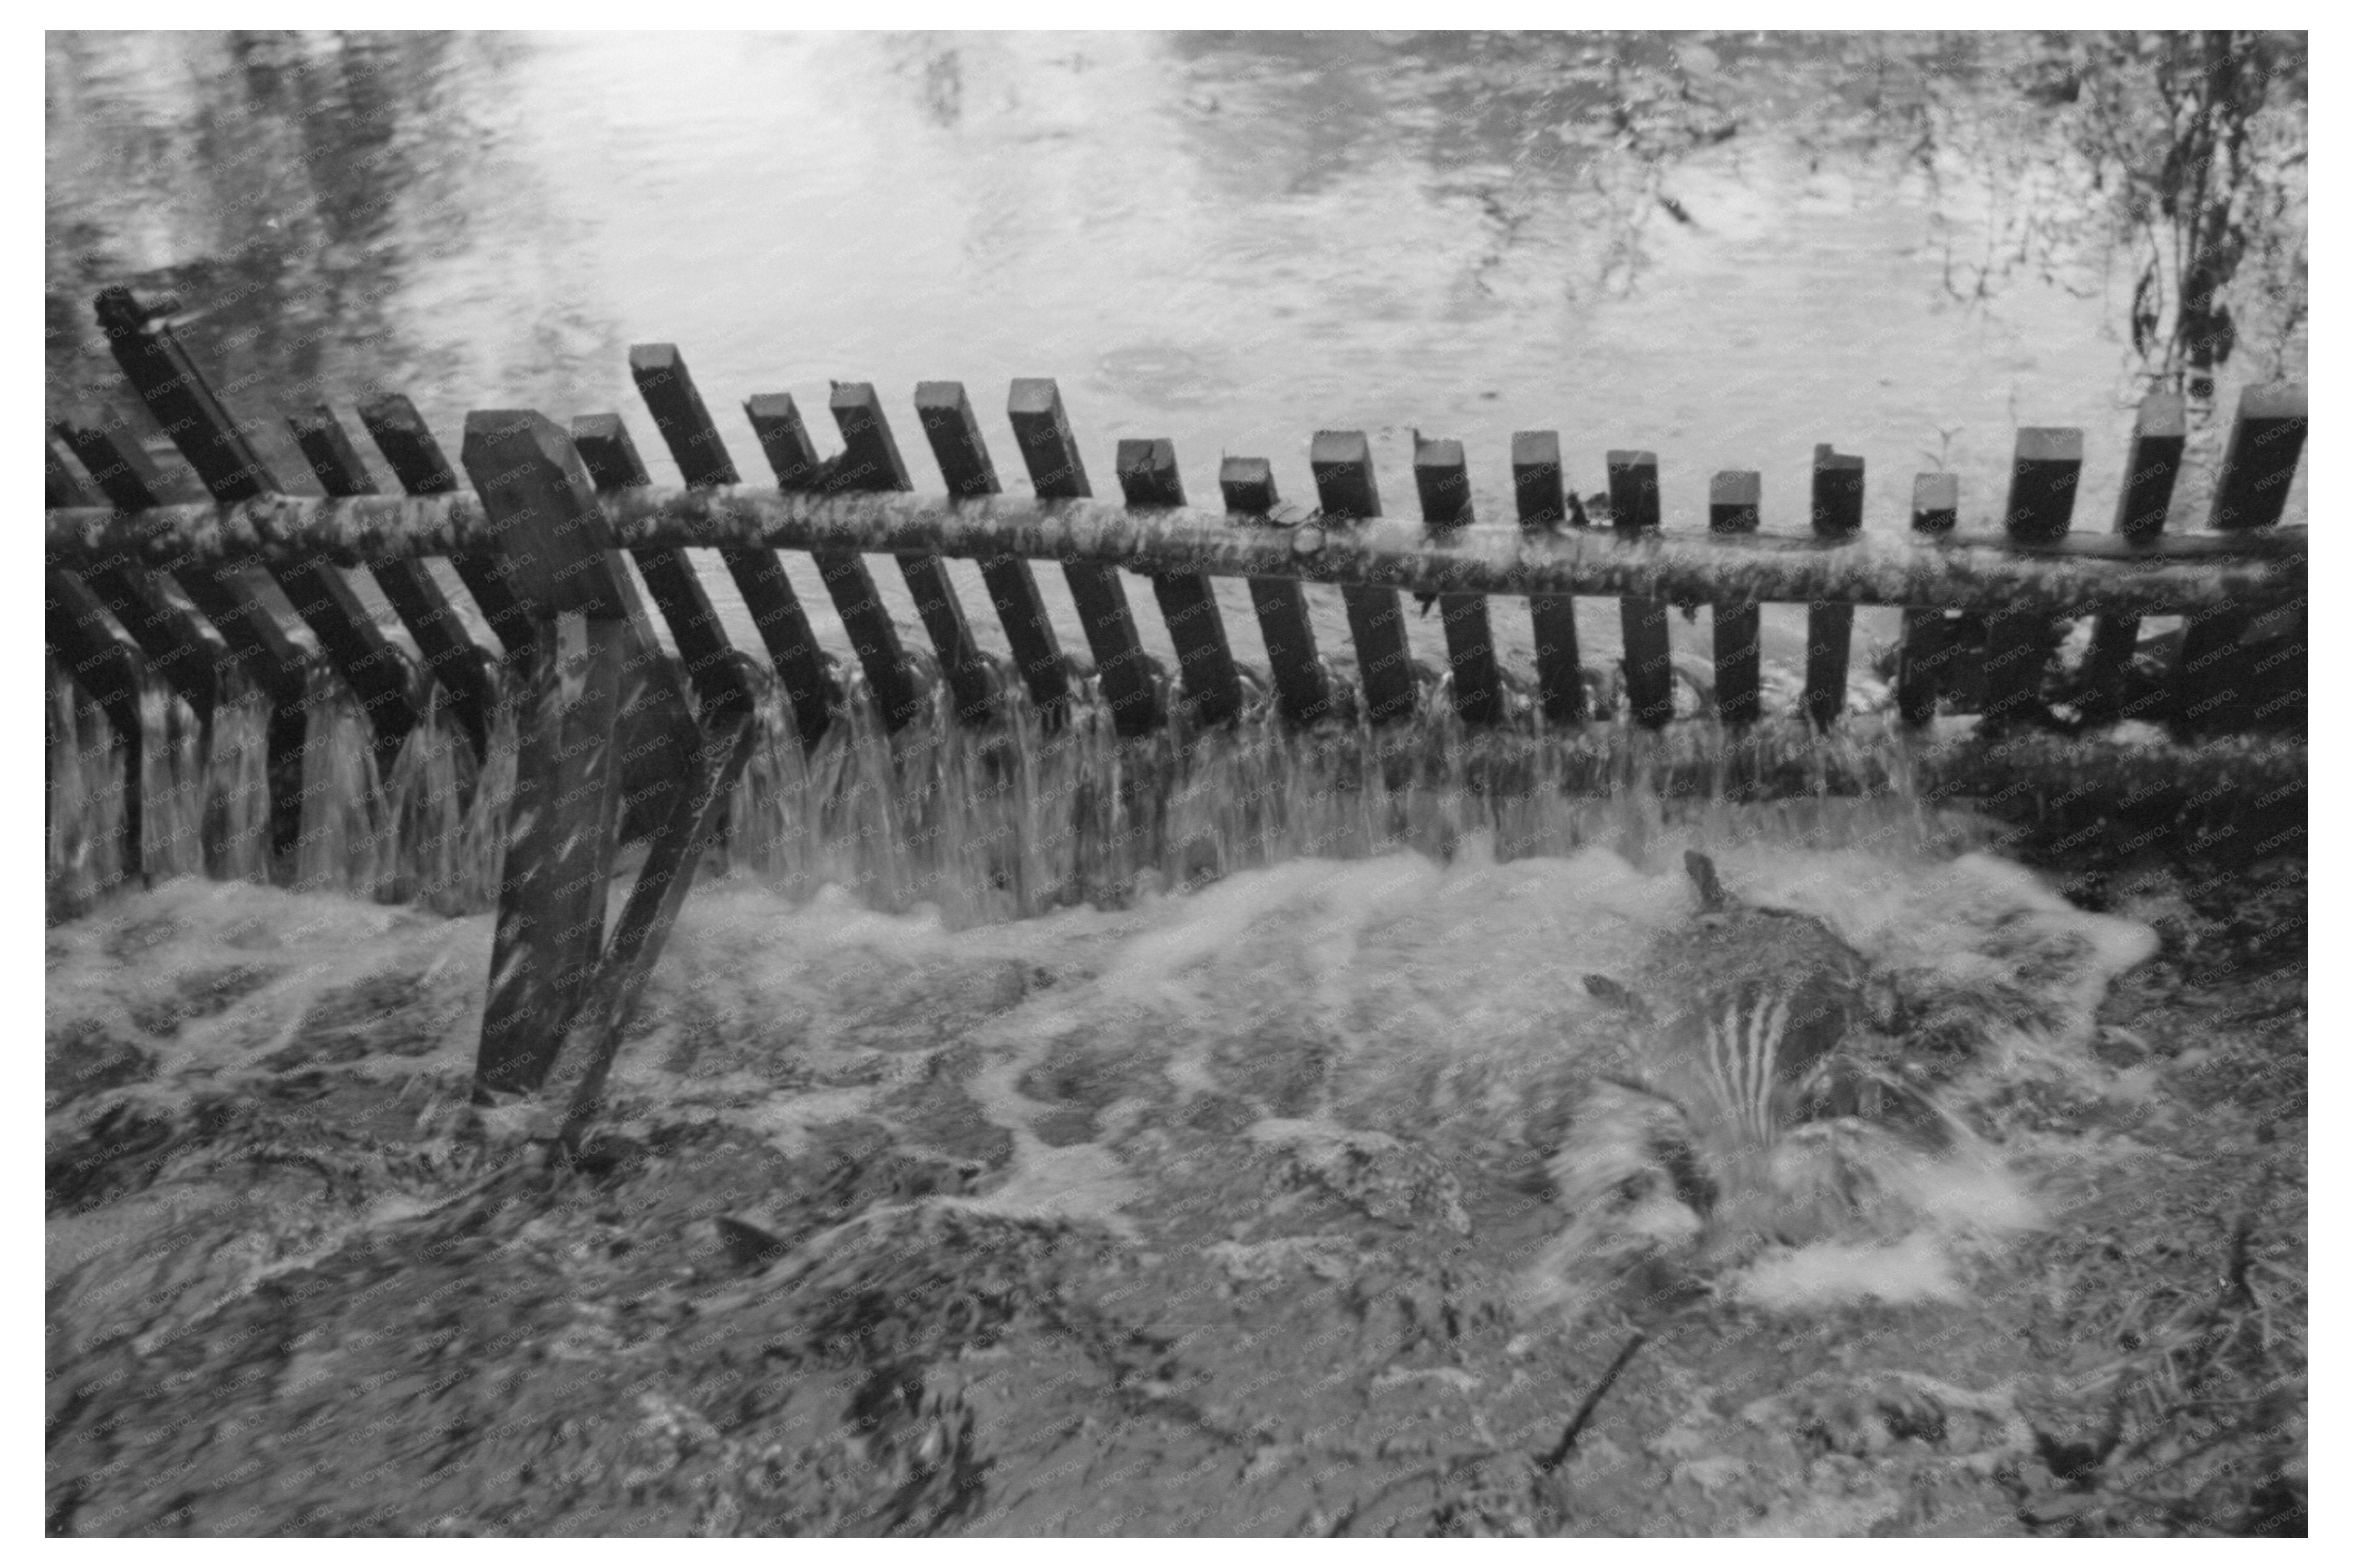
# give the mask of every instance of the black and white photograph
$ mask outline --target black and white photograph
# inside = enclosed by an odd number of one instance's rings
[[[396,29],[191,30],[187,14],[44,19],[43,1531],[47,1539],[2308,1538],[2307,609],[2310,34],[2186,27],[2211,9],[2091,7],[2174,26],[2037,30],[2027,8],[1666,32],[1633,8],[883,7],[868,12],[394,12]]]

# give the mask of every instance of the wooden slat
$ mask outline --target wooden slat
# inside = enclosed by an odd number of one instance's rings
[[[2253,618],[2244,609],[2226,607],[2187,621],[2173,689],[2173,721],[2184,732],[2200,733],[2243,727],[2253,720],[2269,717],[2266,701],[2301,703],[2297,697],[2306,672],[2300,645],[2282,650],[2276,638],[2257,650],[2240,645]],[[2208,527],[2217,533],[2244,533],[2274,526],[2283,513],[2307,432],[2306,389],[2295,384],[2268,384],[2242,391],[2211,503]]]
[[[100,706],[123,751],[124,773],[121,864],[126,878],[137,879],[142,871],[143,795],[142,757],[144,731],[141,717],[140,693],[143,672],[140,651],[128,634],[116,626],[98,599],[73,572],[52,566],[46,571],[46,640],[72,681]]]
[[[1330,695],[1318,656],[1303,586],[1293,579],[1253,576],[1248,579],[1281,710],[1293,729],[1306,728],[1328,714]],[[1280,503],[1270,463],[1264,458],[1229,458],[1221,462],[1219,477],[1221,498],[1229,514],[1260,521],[1270,518]]]
[[[1816,729],[1829,729],[1844,711],[1853,615],[1852,605],[1815,603],[1809,606],[1805,709]],[[1859,456],[1837,454],[1827,443],[1816,446],[1811,480],[1811,525],[1817,538],[1834,540],[1855,537],[1862,530],[1865,463]]]
[[[311,659],[237,569],[195,567],[174,574],[175,580],[272,703],[266,730],[271,854],[282,858],[300,842],[301,755],[307,728],[308,674]],[[165,328],[148,331],[146,313],[127,289],[113,289],[98,297],[98,316],[117,360],[149,410],[196,468],[215,500],[259,496],[266,474],[238,457],[243,443],[199,374]],[[149,510],[162,500],[161,480],[128,433],[99,431],[109,439],[102,461],[82,460],[120,512]]]
[[[1943,668],[1949,661],[1953,643],[1946,613],[1936,608],[1906,608],[1904,613],[1896,694],[1899,711],[1906,723],[1926,725],[1935,716]],[[1915,475],[1910,526],[1913,533],[1934,538],[1950,534],[1957,524],[1958,476],[1946,471]]]
[[[1153,668],[1143,652],[1117,569],[1098,563],[1065,562],[1065,577],[1095,662],[1099,689],[1119,735],[1132,737],[1149,733],[1159,722],[1160,715]],[[1083,499],[1092,494],[1055,381],[1050,378],[1017,378],[1011,384],[1007,413],[1035,491],[1041,500]]]
[[[1399,598],[1394,587],[1348,584],[1342,590],[1356,654],[1367,719],[1375,725],[1404,721],[1415,713],[1417,694]],[[1381,510],[1367,438],[1359,431],[1321,431],[1311,443],[1310,461],[1324,519],[1342,527],[1353,520],[1380,517]]]
[[[980,557],[978,566],[1006,632],[1013,658],[1037,710],[1049,727],[1060,726],[1067,713],[1068,677],[1063,656],[1028,561],[1015,554]],[[952,500],[967,500],[1000,494],[1000,486],[964,384],[949,380],[919,383],[914,399],[918,416]]]
[[[741,483],[739,474],[675,344],[668,343],[633,344],[628,354],[632,378],[683,479],[689,487],[706,488]]]
[[[1492,726],[1504,721],[1504,710],[1484,595],[1474,594],[1440,594],[1439,606],[1449,650],[1455,710],[1465,725]],[[1475,521],[1464,453],[1461,442],[1448,439],[1424,440],[1417,430],[1414,437],[1414,474],[1423,521],[1434,535],[1442,537]]]
[[[619,720],[633,711],[667,722],[690,765],[701,746],[669,665],[658,658],[649,623],[617,553],[586,469],[572,442],[544,416],[524,410],[470,414],[461,454],[518,600],[537,626],[517,658],[526,690],[485,1016],[476,1074],[477,1091],[488,1094],[533,1089],[546,1074],[599,951],[624,783]]]
[[[2210,512],[2209,527],[2218,532],[2241,531],[2274,527],[2282,517],[2306,436],[2307,403],[2305,386],[2295,384],[2272,384],[2246,388],[2242,395]]]
[[[1672,717],[1672,676],[1665,598],[1625,595],[1620,601],[1625,679],[1630,719],[1653,730],[1665,725]],[[1606,458],[1613,530],[1622,537],[1636,538],[1659,531],[1661,521],[1656,454],[1645,451],[1611,450]]]
[[[492,700],[487,653],[473,641],[461,616],[421,559],[397,559],[376,563],[372,572],[385,595],[417,643],[427,671],[449,692],[452,712],[466,733],[478,759],[487,755]],[[378,493],[376,485],[332,409],[323,405],[289,418],[290,433],[325,493],[332,498]]]
[[[812,550],[811,554],[860,662],[878,712],[887,729],[895,731],[920,714],[924,700],[908,666],[898,636],[861,554],[849,551]],[[833,466],[820,459],[792,397],[782,394],[755,395],[745,404],[745,411],[779,487],[786,493],[825,489]]]
[[[139,644],[150,671],[163,678],[190,706],[202,723],[209,724],[217,698],[219,669],[228,648],[220,634],[199,617],[186,612],[165,593],[157,574],[143,564],[121,556],[85,565],[78,574]],[[123,511],[142,511],[159,500],[160,481],[153,481],[152,466],[116,416],[77,410],[58,421],[57,432],[90,470],[104,497],[95,504],[118,504]]]
[[[49,509],[100,505],[99,500],[70,469],[54,444],[45,443],[46,467],[46,504]]]
[[[2027,427],[2017,432],[2010,482],[2002,519],[2005,535],[2021,545],[2043,545],[2057,542],[2069,532],[2082,462],[2083,433],[2076,428]],[[2043,712],[2040,693],[2042,677],[2054,647],[2052,618],[2031,611],[1994,609],[1985,616],[1986,637],[1984,721],[2000,726]]]
[[[96,312],[117,361],[157,422],[174,440],[216,502],[227,503],[280,492],[283,489],[214,394],[195,363],[157,312],[142,308],[129,290],[116,287],[99,295]],[[375,732],[379,764],[386,768],[417,719],[414,676],[406,656],[386,640],[336,566],[296,561],[274,567],[272,574],[354,695]]]
[[[802,608],[774,550],[730,548],[719,552],[773,663],[805,749],[813,748],[830,722],[831,707],[839,695]],[[630,351],[631,374],[662,438],[690,488],[712,488],[741,483],[739,473],[675,344],[634,345]]]
[[[2162,536],[2187,445],[2186,402],[2179,393],[2157,391],[2145,397],[2137,411],[2114,525],[2116,535],[2148,542]],[[2098,719],[2139,717],[2140,703],[2127,709],[2120,689],[2138,645],[2142,617],[2110,614],[2097,618],[2081,680],[2092,715]],[[2154,706],[2155,694],[2143,702]]]
[[[749,712],[750,696],[708,593],[684,549],[640,546],[630,551],[659,612],[670,628],[699,705],[706,714]],[[578,416],[571,423],[570,437],[598,495],[648,486],[651,480],[618,414]]]
[[[649,846],[649,852],[543,1088],[551,1108],[563,1107],[558,1138],[566,1151],[578,1152],[591,1123],[603,1110],[605,1088],[626,1028],[693,881],[699,861],[723,825],[729,798],[754,748],[755,728],[748,712],[735,721],[732,731],[710,736],[688,788]]]
[[[1715,706],[1718,718],[1728,725],[1749,726],[1761,719],[1760,607],[1755,601],[1716,602],[1712,608]],[[1753,471],[1722,471],[1711,479],[1709,528],[1715,536],[1756,533],[1761,523],[1761,475]]]
[[[459,488],[458,476],[408,396],[393,393],[360,403],[358,416],[406,494],[423,496],[454,493]],[[488,626],[509,654],[518,651],[532,632],[531,622],[494,559],[478,552],[460,552],[450,558],[454,569],[475,603]]]
[[[994,678],[973,639],[942,557],[934,553],[901,552],[896,557],[918,613],[931,637],[961,722],[974,727],[988,723],[994,710]],[[837,383],[829,405],[845,446],[828,479],[835,490],[903,491],[913,488],[879,398],[870,383]]]
[[[1155,595],[1178,657],[1184,691],[1197,724],[1205,727],[1229,723],[1240,714],[1242,695],[1219,605],[1209,579],[1198,574],[1151,573]],[[1115,469],[1125,501],[1132,508],[1184,507],[1187,503],[1172,443],[1166,439],[1123,438],[1115,450]]]
[[[1588,709],[1576,623],[1574,595],[1531,595],[1529,602],[1543,715],[1546,724],[1563,728],[1583,723]],[[1523,531],[1531,534],[1554,532],[1567,521],[1560,442],[1556,431],[1516,432],[1512,438],[1512,459],[1518,519]]]

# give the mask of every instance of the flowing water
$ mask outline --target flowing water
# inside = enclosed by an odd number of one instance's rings
[[[121,748],[49,670],[48,1264],[51,1530],[240,1532],[1763,1531],[1951,1527],[2050,1451],[2038,1304],[2073,1210],[2118,1186],[2136,1200],[2214,1184],[2151,1152],[2179,1129],[2158,1060],[2127,1066],[2094,1015],[2156,948],[2159,906],[2089,914],[1985,851],[1991,826],[1911,791],[1912,743],[1860,679],[1836,739],[1464,731],[1430,674],[1412,723],[1288,732],[1261,695],[1231,731],[1117,740],[1091,692],[1048,732],[1009,679],[1007,722],[884,734],[846,660],[850,700],[806,753],[771,691],[761,732],[675,933],[628,1027],[609,1113],[582,1170],[533,1176],[469,1107],[516,728],[503,701],[480,761],[438,706],[381,773],[347,697],[313,691],[301,757],[301,833],[273,856],[264,702],[230,689],[207,731],[162,687],[142,692],[142,853],[152,887],[121,887]],[[1934,458],[1989,508],[2016,423],[2091,431],[2085,491],[2107,494],[2133,387],[2098,300],[2029,281],[1978,310],[1936,304],[1965,184],[1908,184],[1845,142],[1811,145],[1771,109],[1661,163],[1482,115],[1497,63],[1469,47],[1325,37],[51,39],[53,397],[105,381],[83,313],[91,287],[131,272],[183,288],[198,359],[337,405],[397,384],[446,436],[467,406],[629,407],[622,350],[676,339],[724,412],[744,395],[789,389],[807,407],[827,378],[1061,376],[1083,443],[1173,436],[1198,491],[1219,451],[1271,453],[1297,496],[1309,426],[1363,425],[1390,469],[1413,426],[1464,437],[1491,516],[1509,515],[1500,457],[1514,428],[1561,426],[1596,483],[1604,446],[1649,445],[1671,479],[1670,525],[1696,520],[1697,475],[1727,464],[1767,470],[1772,500],[1820,438],[1864,450],[1876,476]],[[1710,851],[1739,900],[1810,918],[1903,1006],[1892,1064],[1926,1082],[1955,1134],[1936,1148],[1846,1115],[1802,1129],[1701,1199],[1627,1088],[1627,1064],[1661,1047],[1584,978],[1705,983],[1676,969],[1707,918],[1680,858]],[[1650,45],[1597,45],[1536,110],[1574,118]],[[1566,1415],[1626,1345],[1656,1346],[1575,1455]],[[1805,1223],[1704,1237],[1736,1179]],[[1815,45],[1706,47],[1693,72],[1805,61]],[[787,563],[823,639],[847,648],[805,561]],[[1225,602],[1238,655],[1264,666],[1246,597]],[[1792,799],[1750,798],[1760,768],[1814,781]],[[1498,614],[1507,660],[1530,665],[1525,615]],[[2065,1369],[2106,1390],[2114,1339]],[[1797,627],[1767,648],[1785,710]]]

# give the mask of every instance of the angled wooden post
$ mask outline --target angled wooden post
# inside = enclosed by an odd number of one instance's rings
[[[2115,533],[2136,542],[2151,541],[2163,534],[2187,442],[2186,401],[2177,393],[2158,390],[2144,398],[2137,410],[2114,524]],[[2137,616],[2105,615],[2096,621],[2081,680],[2087,704],[2096,717],[2131,718],[2140,716],[2137,707],[2128,708],[2122,699],[2122,684],[2138,646],[2141,620]],[[2158,698],[2144,699],[2153,707]]]
[[[424,496],[454,493],[458,488],[458,476],[411,401],[405,395],[388,394],[359,404],[357,414],[406,495]],[[518,654],[533,631],[531,620],[500,571],[500,563],[487,555],[470,552],[452,557],[452,566],[489,628],[507,654]]]
[[[196,567],[174,573],[175,579],[272,705],[266,733],[271,854],[285,856],[299,844],[301,826],[301,756],[307,725],[310,654],[294,643],[287,629],[235,568]],[[232,486],[245,480],[235,460],[216,451],[214,420],[227,420],[193,369],[173,342],[146,332],[146,315],[125,289],[101,293],[102,317],[120,363],[159,422],[158,401],[185,424],[174,435],[184,453],[205,452],[215,477]],[[118,511],[145,510],[164,501],[160,478],[129,433],[111,424],[76,436],[76,448]],[[216,669],[228,668],[233,659],[223,659]]]
[[[918,614],[930,635],[961,723],[976,727],[987,724],[994,713],[995,677],[975,644],[943,558],[932,553],[901,552],[896,557]],[[913,487],[877,395],[871,384],[839,383],[834,386],[829,405],[845,447],[828,480],[834,492],[909,490]]]
[[[2013,543],[2031,546],[2056,543],[2069,532],[2082,461],[2083,432],[2077,428],[2028,427],[2017,432],[2010,484],[2003,517],[2004,533]],[[2041,677],[2054,647],[2052,617],[2037,613],[1997,610],[1986,615],[1986,690],[1982,721],[1998,726],[2044,712],[2040,698]]]
[[[776,551],[730,546],[720,552],[772,663],[805,751],[813,749],[829,724],[839,690]],[[630,350],[632,376],[687,485],[698,488],[731,486],[743,481],[675,344],[644,344]]]
[[[1095,563],[1065,562],[1064,574],[1094,660],[1100,692],[1119,736],[1134,737],[1151,732],[1160,719],[1153,667],[1143,652],[1117,569]],[[1051,378],[1016,378],[1011,384],[1007,413],[1037,496],[1041,500],[1086,499],[1092,493],[1056,384]]]
[[[622,793],[615,721],[627,707],[659,695],[652,676],[659,656],[645,616],[620,563],[584,466],[565,434],[534,411],[494,411],[469,415],[461,457],[495,538],[503,577],[535,624],[519,661],[524,679],[515,790],[508,827],[486,1010],[475,1075],[478,1098],[534,1090],[544,1078],[600,952]]]
[[[1286,722],[1294,729],[1305,729],[1327,714],[1331,698],[1320,662],[1302,584],[1293,579],[1252,577],[1247,580],[1268,655],[1278,702]],[[1222,500],[1228,512],[1254,525],[1265,525],[1280,503],[1270,463],[1264,458],[1229,458],[1220,464],[1219,482]]]
[[[1058,728],[1067,717],[1069,672],[1028,560],[1014,554],[981,556],[976,563],[1005,630],[1015,662],[1042,721],[1050,728]],[[914,394],[917,414],[952,499],[959,500],[999,494],[1001,488],[963,384],[951,381],[920,382]]]
[[[748,713],[752,699],[704,585],[684,550],[656,546],[630,550],[658,610],[670,628],[685,675],[703,712]],[[573,442],[598,495],[648,486],[651,481],[619,415],[576,416],[570,427]]]
[[[877,711],[886,730],[895,731],[920,714],[924,700],[908,666],[898,636],[861,554],[847,551],[811,551],[811,555],[860,663]],[[755,395],[745,403],[745,412],[781,490],[788,492],[819,492],[827,489],[834,464],[820,459],[792,396],[781,394]]]
[[[1672,673],[1665,599],[1629,596],[1620,599],[1626,689],[1630,719],[1650,729],[1662,728],[1672,718]],[[1611,450],[1606,459],[1613,527],[1621,537],[1635,538],[1657,532],[1662,525],[1656,454],[1645,451]]]
[[[124,288],[102,290],[95,303],[99,321],[125,375],[218,502],[230,502],[280,492],[281,488],[164,320],[170,307],[147,308]],[[301,562],[274,567],[271,574],[351,690],[372,726],[379,766],[388,770],[402,740],[416,722],[416,675],[405,654],[385,639],[339,569],[327,563]]]
[[[1572,595],[1535,595],[1529,597],[1542,711],[1546,724],[1564,729],[1584,723],[1588,710]],[[1555,532],[1567,522],[1559,436],[1554,431],[1523,431],[1512,437],[1512,459],[1518,521],[1523,531],[1531,534]]]
[[[719,552],[769,656],[805,750],[813,749],[831,721],[832,706],[839,700],[839,689],[776,551],[730,546]],[[634,345],[629,353],[632,376],[663,440],[690,488],[714,488],[740,484],[742,478],[675,344]]]
[[[372,569],[376,583],[417,644],[428,674],[448,692],[453,712],[479,760],[487,754],[492,700],[488,655],[472,638],[454,605],[421,559],[383,561]],[[377,487],[342,425],[329,406],[322,405],[308,412],[289,416],[288,425],[298,447],[325,493],[332,498],[376,494]]]
[[[163,678],[190,706],[202,724],[209,726],[217,698],[220,666],[229,653],[223,636],[199,616],[185,612],[163,589],[155,573],[144,563],[124,557],[94,565],[80,575],[93,593],[140,645],[150,671]],[[57,432],[89,470],[102,498],[76,504],[113,504],[119,511],[134,512],[158,503],[160,486],[151,465],[119,417],[78,409],[58,421]]]
[[[1484,595],[1440,593],[1438,603],[1451,666],[1454,710],[1465,724],[1486,727],[1502,722],[1504,711]],[[1461,441],[1425,438],[1414,432],[1414,473],[1423,520],[1433,537],[1441,537],[1475,521],[1464,453]]]
[[[1946,614],[1937,608],[1905,608],[1903,615],[1896,694],[1899,711],[1906,723],[1923,727],[1934,720],[1939,693],[1941,668],[1948,662],[1953,644]],[[1915,475],[1910,526],[1913,533],[1933,537],[1950,535],[1957,522],[1958,477],[1947,471]]]
[[[1718,720],[1730,726],[1752,725],[1761,718],[1760,606],[1754,601],[1714,604],[1711,610],[1715,671],[1715,700]],[[1742,535],[1757,533],[1760,524],[1761,475],[1753,471],[1722,471],[1711,479],[1709,525],[1712,535]]]
[[[1809,606],[1805,710],[1817,731],[1831,728],[1844,712],[1854,606],[1841,603],[1815,603]],[[1815,447],[1811,486],[1811,520],[1814,535],[1826,540],[1849,540],[1859,534],[1862,524],[1864,462],[1861,457],[1836,453],[1827,443]]]
[[[1394,587],[1347,584],[1342,590],[1356,654],[1367,719],[1376,726],[1409,720],[1416,709],[1417,693],[1399,599]],[[1312,438],[1310,458],[1321,510],[1334,525],[1345,527],[1349,521],[1380,517],[1381,511],[1367,438],[1359,431],[1321,431]]]
[[[1198,725],[1208,727],[1231,722],[1241,711],[1241,690],[1212,584],[1203,574],[1149,573],[1156,600],[1178,657],[1186,700]],[[1181,507],[1187,504],[1172,442],[1165,439],[1123,438],[1115,448],[1115,468],[1126,504],[1132,508]]]

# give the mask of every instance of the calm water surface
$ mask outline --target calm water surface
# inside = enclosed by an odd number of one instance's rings
[[[1212,499],[1221,455],[1267,456],[1287,499],[1313,499],[1305,449],[1316,428],[1366,429],[1389,510],[1412,512],[1411,431],[1465,440],[1481,517],[1511,517],[1507,442],[1514,429],[1558,429],[1576,488],[1600,489],[1607,448],[1657,450],[1667,526],[1703,526],[1709,473],[1761,470],[1767,529],[1802,531],[1811,449],[1825,440],[1868,460],[1867,526],[1902,528],[1915,470],[1956,468],[1972,523],[1998,513],[2016,426],[2081,425],[2088,440],[2079,527],[2107,527],[2138,382],[2108,287],[2016,277],[1989,301],[1964,306],[1946,289],[1951,255],[1978,242],[1966,169],[1931,187],[1872,148],[1810,134],[1806,100],[1827,46],[1778,39],[1519,44],[1450,37],[982,35],[51,36],[48,50],[48,360],[51,409],[123,391],[88,310],[96,288],[124,279],[182,294],[187,340],[278,453],[281,479],[304,473],[280,431],[287,410],[406,391],[453,452],[469,407],[624,412],[659,482],[676,479],[626,374],[631,342],[676,342],[746,473],[761,468],[740,404],[754,393],[792,392],[825,446],[830,379],[876,383],[920,489],[938,484],[910,403],[919,379],[965,383],[1008,490],[1026,489],[1002,407],[1011,377],[1057,376],[1099,491],[1120,437],[1173,438],[1191,495]],[[1225,618],[1241,653],[1263,657],[1246,595],[1229,583]],[[825,593],[798,561],[793,576],[823,636],[839,636]],[[1526,668],[1525,609],[1503,603],[1496,633]],[[1336,592],[1317,589],[1328,652],[1346,647]],[[1612,606],[1588,602],[1590,645],[1616,647]],[[1624,136],[1596,133],[1615,107],[1649,93]],[[1767,653],[1791,654],[1801,614],[1769,629]],[[1412,627],[1418,653],[1444,658],[1435,617]],[[1040,585],[1067,616],[1059,572]],[[741,613],[723,572],[713,598]],[[1891,623],[1867,611],[1861,644]]]

